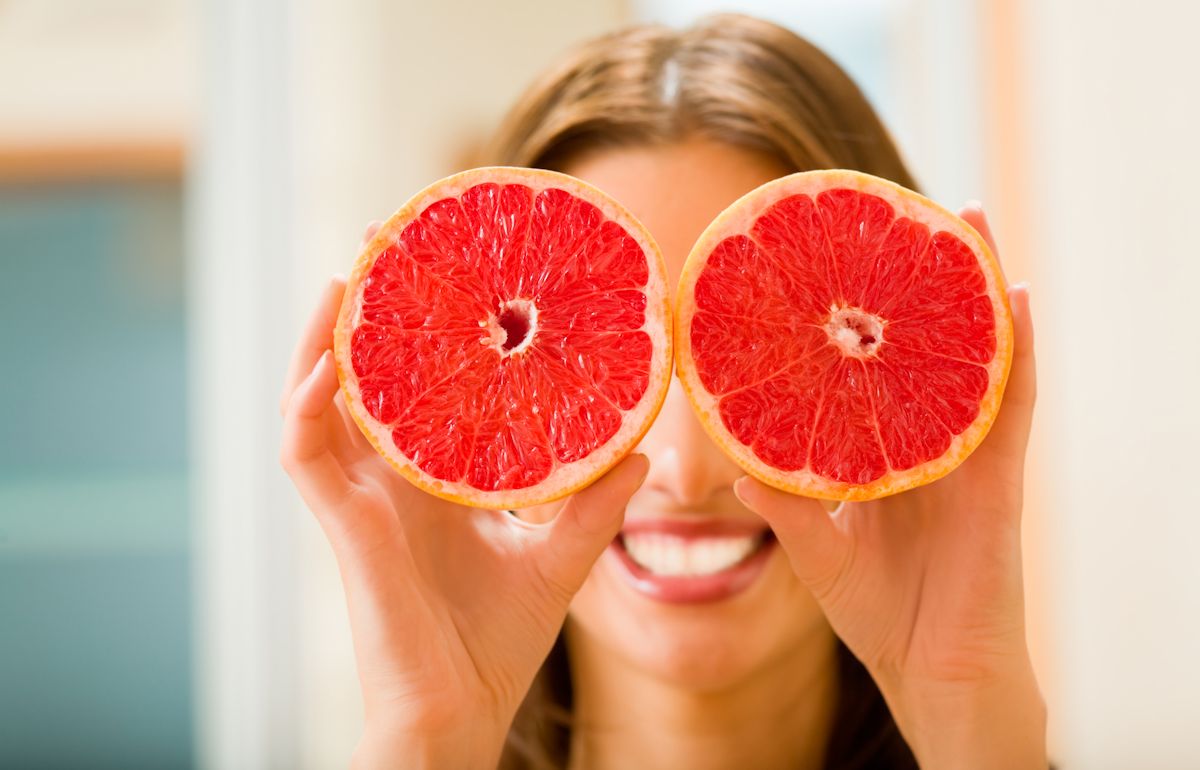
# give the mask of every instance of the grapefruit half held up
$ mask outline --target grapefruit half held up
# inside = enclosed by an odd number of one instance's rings
[[[683,269],[677,297],[675,330],[678,373],[696,412],[712,438],[748,473],[777,488],[811,497],[846,500],[873,499],[931,482],[952,471],[980,444],[996,417],[1012,359],[1012,322],[1001,268],[982,237],[963,220],[918,194],[889,181],[851,170],[802,172],[767,183],[735,202],[712,222],[694,246]]]
[[[671,318],[665,264],[657,246],[639,222],[606,194],[572,177],[550,171],[493,167],[470,170],[438,181],[416,195],[381,227],[360,255],[349,279],[335,334],[335,354],[340,382],[352,416],[378,451],[409,481],[432,494],[460,503],[494,509],[516,509],[560,498],[589,484],[632,450],[658,414],[669,384],[672,362]]]

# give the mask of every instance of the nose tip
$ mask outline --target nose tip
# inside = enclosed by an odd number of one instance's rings
[[[695,414],[678,379],[674,378],[659,416],[642,442],[640,449],[650,457],[651,469],[645,486],[669,497],[672,503],[682,508],[698,508],[731,486],[742,474],[741,469],[728,458],[710,438]]]
[[[676,506],[687,509],[703,507],[724,488],[731,486],[735,477],[729,479],[715,467],[716,463],[707,463],[697,456],[698,452],[673,447],[652,458],[652,464],[661,468],[656,477],[653,471],[647,481],[649,487],[667,495]]]

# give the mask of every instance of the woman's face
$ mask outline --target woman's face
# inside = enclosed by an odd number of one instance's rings
[[[650,457],[650,474],[628,506],[621,537],[601,556],[570,608],[574,631],[601,653],[673,683],[707,691],[733,685],[792,655],[812,633],[831,633],[814,599],[795,577],[764,521],[738,502],[731,485],[743,472],[712,443],[693,413],[678,379],[674,378],[662,410],[637,449]],[[577,159],[562,170],[593,184],[619,200],[646,226],[665,254],[670,286],[674,288],[692,244],[717,214],[747,191],[788,172],[770,157],[709,140],[691,139],[675,144],[600,150]],[[562,503],[521,513],[528,519],[545,519]],[[751,552],[732,566],[724,566],[752,547]]]

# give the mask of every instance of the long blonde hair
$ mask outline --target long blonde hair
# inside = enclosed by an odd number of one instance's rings
[[[888,132],[854,81],[822,51],[784,27],[743,15],[723,14],[704,18],[688,28],[676,30],[656,25],[642,25],[619,30],[582,44],[535,82],[510,111],[486,152],[486,163],[561,169],[577,154],[613,146],[664,143],[694,134],[767,153],[789,169],[850,168],[884,177],[910,188],[917,187]],[[839,644],[839,705],[835,730],[828,743],[826,767],[917,767],[870,678],[845,647]],[[515,718],[500,766],[510,770],[563,768],[567,765],[571,725],[571,680],[565,645],[561,635]]]

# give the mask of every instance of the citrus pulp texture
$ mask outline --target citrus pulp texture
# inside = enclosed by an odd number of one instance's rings
[[[937,480],[962,462],[987,434],[998,409],[1012,358],[1012,322],[1001,269],[982,237],[964,221],[925,198],[892,182],[850,170],[802,172],[770,182],[733,203],[703,232],[684,266],[677,297],[675,334],[679,375],[697,414],[712,437],[748,473],[777,488],[812,497],[847,500],[873,499]]]
[[[358,258],[348,283],[335,334],[335,353],[340,381],[352,416],[379,452],[408,480],[431,493],[460,503],[495,509],[514,509],[557,499],[588,484],[625,456],[650,426],[665,397],[671,371],[670,309],[664,259],[638,220],[602,192],[572,177],[550,171],[494,167],[471,170],[443,179],[419,193],[383,225]]]

